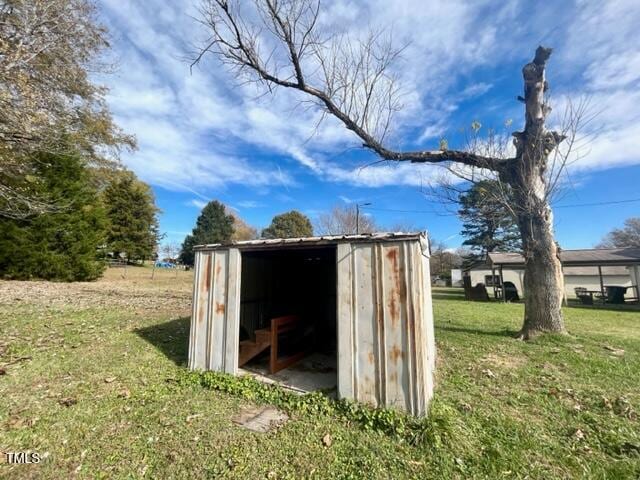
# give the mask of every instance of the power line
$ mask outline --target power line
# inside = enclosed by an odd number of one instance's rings
[[[457,213],[444,213],[431,210],[417,210],[395,209],[389,209],[368,206],[360,208],[364,209],[378,211],[400,213],[420,213],[431,214],[439,216],[457,216]],[[601,206],[617,204],[640,202],[640,198],[633,199],[628,199],[603,202],[597,202],[577,204],[559,205],[553,207],[555,208],[575,208],[584,207]]]
[[[597,206],[606,205],[619,204],[636,202],[640,201],[640,197],[635,199],[630,199],[614,201],[604,202],[585,203],[581,204],[565,205],[558,205],[553,208],[571,208],[576,207]]]

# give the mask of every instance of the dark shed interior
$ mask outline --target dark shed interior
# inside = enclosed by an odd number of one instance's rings
[[[297,355],[307,357],[315,352],[333,356],[335,365],[336,344],[336,246],[301,248],[242,251],[242,266],[240,322],[241,359],[243,349],[253,342],[259,342],[255,332],[270,328],[272,319],[287,316],[296,316],[295,328],[278,336],[278,351],[283,357]],[[266,348],[249,361],[249,365],[263,364],[270,351]]]

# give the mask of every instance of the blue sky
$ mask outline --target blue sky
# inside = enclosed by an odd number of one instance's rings
[[[180,241],[191,229],[202,205],[209,199],[220,199],[255,227],[266,227],[273,215],[296,208],[313,218],[337,204],[372,202],[370,212],[382,226],[410,225],[426,231],[452,248],[461,245],[460,224],[450,210],[422,193],[443,172],[437,166],[375,163],[376,157],[357,148],[360,142],[334,120],[325,121],[314,135],[319,112],[297,107],[297,96],[285,90],[257,98],[252,86],[243,85],[212,58],[190,71],[188,58],[207,33],[195,22],[197,2],[101,0],[101,19],[110,30],[117,72],[100,80],[110,89],[107,99],[118,125],[138,138],[139,150],[123,155],[123,162],[153,187],[161,213],[161,229],[170,241]],[[436,148],[443,135],[455,149],[460,130],[475,121],[502,130],[507,119],[514,121],[508,131],[522,128],[524,107],[514,99],[522,91],[521,70],[540,42],[555,49],[547,71],[556,113],[570,100],[587,98],[596,119],[584,128],[582,146],[563,180],[565,187],[556,202],[555,221],[557,238],[564,248],[589,248],[630,216],[640,216],[640,202],[584,207],[566,206],[640,198],[640,22],[640,5],[637,0],[564,2],[420,0],[324,1],[324,21],[334,29],[357,36],[370,26],[389,28],[398,43],[408,43],[402,58],[394,67],[403,87],[405,108],[397,118],[390,145],[397,149]]]

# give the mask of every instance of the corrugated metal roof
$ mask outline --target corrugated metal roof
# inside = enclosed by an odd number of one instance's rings
[[[320,236],[289,238],[267,239],[261,239],[242,241],[238,241],[222,244],[215,244],[199,245],[194,248],[197,250],[213,250],[231,247],[235,247],[239,249],[264,248],[275,248],[285,246],[294,246],[334,245],[340,243],[382,242],[404,240],[418,240],[426,238],[426,232],[420,232],[406,233],[404,232],[381,232],[377,233],[333,235],[329,236]]]
[[[630,247],[628,248],[598,249],[561,250],[560,257],[563,266],[598,266],[615,265],[622,266],[640,264],[640,248]],[[488,263],[495,265],[511,265],[515,266],[524,264],[524,257],[519,253],[493,252],[488,254]]]

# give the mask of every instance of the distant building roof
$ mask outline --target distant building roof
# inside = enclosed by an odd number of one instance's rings
[[[212,250],[233,247],[241,249],[253,249],[302,246],[334,245],[340,243],[373,242],[379,242],[409,240],[417,240],[426,241],[426,233],[422,232],[404,233],[406,232],[378,232],[380,233],[354,234],[334,235],[291,238],[267,239],[261,239],[242,241],[235,241],[223,244],[216,244],[200,245],[195,247],[196,250]]]
[[[619,266],[640,265],[640,248],[630,247],[628,248],[598,249],[561,250],[560,257],[562,263],[564,267],[581,266]],[[488,253],[488,259],[487,264],[495,266],[501,266],[522,267],[524,264],[524,258],[520,253],[494,252]]]
[[[597,266],[581,266],[579,267],[564,267],[563,270],[565,276],[598,276],[598,271]],[[629,275],[629,272],[625,266],[602,266],[602,271],[603,275]]]

